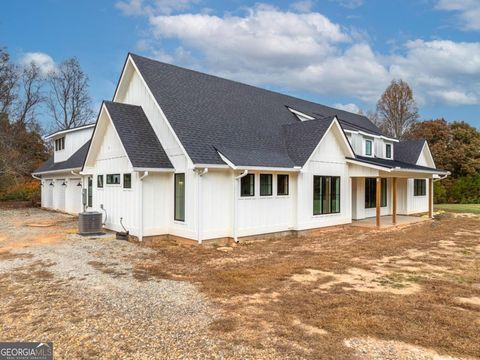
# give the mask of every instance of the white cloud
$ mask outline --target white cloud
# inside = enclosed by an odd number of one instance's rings
[[[355,104],[354,103],[350,103],[346,104],[337,103],[331,106],[333,107],[342,110],[354,113],[358,113],[360,112],[360,108]]]
[[[123,1],[118,1],[114,6],[121,10],[123,14],[129,16],[146,15],[169,14],[173,13],[177,11],[182,11],[187,9],[193,4],[198,2],[200,0],[127,0]]]
[[[368,42],[368,37],[360,37],[333,22],[318,12],[301,13],[281,10],[268,5],[257,5],[246,10],[244,15],[233,16],[229,14],[221,16],[204,13],[188,13],[173,15],[148,15],[151,37],[138,44],[157,59],[182,65],[255,85],[280,87],[287,91],[304,91],[331,96],[351,96],[372,106],[392,79],[401,78],[412,86],[419,103],[480,104],[480,42],[456,42],[445,40],[426,41],[421,39],[410,41],[398,46],[396,55],[375,53]],[[164,39],[174,40],[179,43],[171,52],[161,47],[161,43]]]
[[[291,4],[290,7],[292,10],[301,13],[307,13],[311,11],[314,5],[314,1],[312,0],[300,0],[302,1],[298,1]]]
[[[25,66],[26,65],[33,63],[38,66],[41,72],[45,75],[54,70],[56,66],[54,61],[51,56],[45,53],[39,52],[30,52],[24,54],[20,60],[20,64]]]
[[[467,30],[480,30],[480,0],[439,0],[436,6],[437,10],[452,11],[458,13],[459,21],[460,28]]]
[[[363,0],[330,0],[336,2],[343,7],[347,8],[352,9],[359,7],[363,5]]]

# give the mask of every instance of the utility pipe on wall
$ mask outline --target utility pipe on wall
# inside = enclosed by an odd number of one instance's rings
[[[238,232],[237,228],[238,222],[237,216],[238,218],[238,188],[237,184],[239,183],[240,179],[244,177],[248,174],[248,170],[244,170],[244,172],[238,176],[234,177],[234,189],[233,193],[234,199],[234,204],[233,225],[233,234],[234,240],[237,244],[239,242],[238,237]]]
[[[203,195],[202,176],[206,174],[208,172],[208,168],[204,168],[201,172],[199,168],[196,175],[198,175],[197,182],[198,190],[197,213],[197,239],[199,244],[202,244],[202,240],[203,234],[202,235],[203,227]]]
[[[139,233],[139,241],[143,241],[144,222],[143,215],[143,180],[149,175],[149,171],[145,171],[142,176],[139,177],[139,199],[140,197],[139,204]]]

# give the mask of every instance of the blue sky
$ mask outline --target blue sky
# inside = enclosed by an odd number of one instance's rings
[[[125,58],[129,51],[184,66],[287,93],[321,103],[353,110],[372,111],[378,98],[392,78],[403,78],[413,87],[422,119],[443,117],[449,120],[464,120],[480,128],[480,0],[323,0],[277,1],[149,0],[75,1],[53,0],[17,0],[3,3],[0,18],[0,46],[5,46],[18,63],[32,60],[48,70],[67,57],[76,56],[89,76],[94,107],[98,108],[102,99],[111,99]],[[49,116],[45,113],[42,120],[47,124]]]

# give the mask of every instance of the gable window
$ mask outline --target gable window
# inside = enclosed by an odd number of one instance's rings
[[[255,177],[254,174],[247,174],[247,175],[241,178],[241,196],[244,197],[254,196],[255,181]]]
[[[127,174],[123,174],[123,188],[128,189],[132,188],[131,187],[131,174],[129,173]]]
[[[65,137],[61,137],[63,138],[56,139],[55,142],[55,151],[63,150],[65,147]]]
[[[425,196],[426,194],[426,180],[424,179],[414,179],[414,196]]]
[[[281,174],[277,175],[277,195],[289,195],[289,175],[286,175]]]
[[[97,188],[103,188],[103,175],[97,175]]]
[[[385,150],[386,158],[391,159],[392,157],[392,145],[390,144],[386,144]]]
[[[373,156],[373,142],[374,141],[366,139],[368,140],[365,140],[365,155],[368,156]]]
[[[185,221],[185,173],[179,173],[175,175],[174,188],[174,220],[179,221]]]
[[[313,215],[340,213],[340,177],[334,176],[314,176],[313,187]]]
[[[273,175],[271,174],[260,174],[260,196],[271,196],[272,194],[272,189]]]
[[[106,177],[106,184],[109,185],[115,185],[120,184],[120,174],[107,174]]]
[[[376,208],[376,178],[365,178],[365,208]],[[381,186],[380,207],[387,207],[387,179],[382,177],[381,182]]]

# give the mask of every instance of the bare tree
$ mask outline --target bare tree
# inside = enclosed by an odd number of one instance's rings
[[[58,68],[53,71],[49,74],[49,81],[51,89],[51,93],[47,101],[48,108],[53,116],[56,129],[67,129],[83,125],[89,122],[93,116],[93,112],[91,108],[91,100],[88,91],[88,76],[83,72],[77,59],[73,58],[66,60],[60,64]]]
[[[39,105],[44,101],[44,97],[42,93],[42,88],[44,80],[41,74],[40,68],[33,62],[24,67],[19,76],[19,95],[16,104],[16,108],[14,116],[14,121],[25,126],[36,124],[36,111]]]
[[[10,57],[8,53],[5,49],[0,48],[0,113],[4,113],[8,112],[11,106],[14,102],[16,98],[16,87],[18,79],[18,75],[17,70],[14,64],[10,62]]]
[[[406,132],[418,119],[418,109],[414,99],[412,90],[408,84],[402,80],[393,80],[382,95],[377,104],[377,113],[381,122],[382,130],[388,135],[399,139],[403,138]]]

